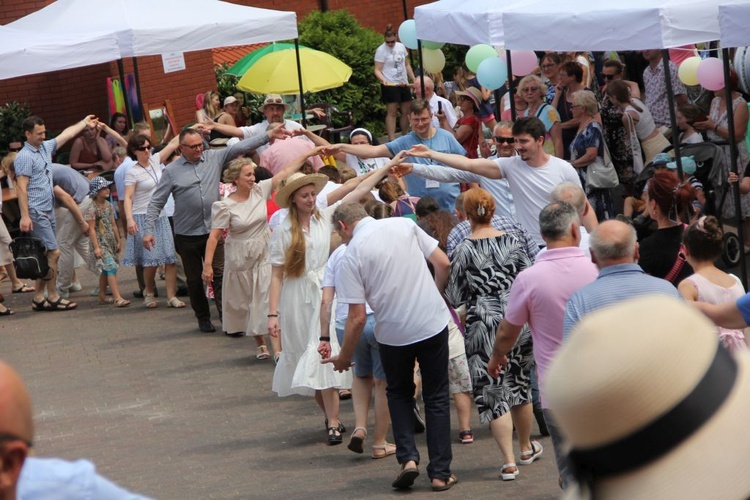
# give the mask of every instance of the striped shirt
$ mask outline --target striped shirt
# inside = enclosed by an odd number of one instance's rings
[[[509,234],[519,240],[523,248],[525,248],[530,259],[534,260],[539,251],[539,247],[529,233],[521,224],[510,218],[494,215],[491,220],[490,224],[495,229]],[[457,224],[450,232],[446,242],[448,258],[452,258],[454,252],[457,246],[463,241],[471,235],[471,229],[469,221],[465,220]]]
[[[38,211],[51,211],[54,207],[53,184],[51,167],[52,161],[52,155],[56,152],[57,142],[54,138],[43,142],[38,150],[27,142],[14,160],[14,165],[16,176],[23,176],[29,178],[27,189],[28,206]]]
[[[564,321],[563,342],[567,339],[571,331],[586,314],[610,305],[629,299],[645,295],[662,294],[677,298],[681,298],[675,286],[663,279],[647,275],[638,264],[630,263],[608,266],[600,270],[598,277],[594,282],[582,288],[572,295],[566,306]]]

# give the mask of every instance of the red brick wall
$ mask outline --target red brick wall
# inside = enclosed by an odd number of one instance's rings
[[[118,76],[117,65],[113,62],[94,66],[29,76],[0,81],[0,105],[10,101],[28,102],[33,112],[43,117],[49,130],[59,130],[91,113],[98,115],[102,119],[108,120],[106,78]],[[216,87],[210,50],[184,54],[187,70],[164,74],[160,55],[138,58],[141,92],[143,102],[154,107],[168,98],[172,103],[178,127],[194,121],[195,95]],[[341,0],[329,0],[329,10],[346,8],[358,18],[359,22],[381,33],[389,22],[397,27],[403,19],[403,9],[401,0],[360,0],[352,3]],[[295,11],[299,19],[321,6],[317,0],[233,0],[233,3],[263,8]],[[50,4],[54,0],[3,0],[0,12],[0,24],[6,24]],[[410,17],[414,7],[428,2],[409,0],[408,4]],[[125,72],[132,72],[132,61],[125,59]]]

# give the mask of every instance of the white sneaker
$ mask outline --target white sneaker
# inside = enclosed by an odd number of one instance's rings
[[[69,292],[80,292],[82,289],[82,284],[81,286],[80,282],[73,282],[69,288]]]

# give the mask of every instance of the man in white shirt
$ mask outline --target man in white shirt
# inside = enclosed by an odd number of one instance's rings
[[[434,90],[434,83],[429,77],[416,77],[414,81],[414,90],[417,98],[423,98],[429,102],[433,118],[432,125],[437,128],[442,128],[452,131],[458,119],[453,106],[449,100],[437,95]],[[424,96],[422,96],[422,78],[424,79]]]
[[[550,155],[544,151],[545,126],[537,117],[523,117],[515,122],[512,130],[518,155],[511,157],[492,160],[482,158],[470,159],[460,155],[440,153],[433,151],[422,145],[416,145],[408,152],[409,156],[426,158],[447,166],[481,175],[490,179],[507,179],[514,201],[517,219],[531,235],[540,247],[546,246],[539,230],[538,216],[540,212],[549,202],[551,192],[559,184],[567,181],[581,187],[577,172],[568,162]]]
[[[392,486],[398,489],[410,488],[418,474],[419,454],[414,439],[415,428],[413,366],[418,360],[423,383],[422,391],[427,425],[427,443],[430,462],[427,469],[434,491],[443,491],[453,486],[458,480],[450,471],[452,456],[450,437],[450,400],[448,380],[448,325],[450,314],[441,294],[444,290],[450,264],[447,257],[438,247],[438,243],[408,218],[371,219],[359,204],[341,205],[333,214],[334,227],[348,247],[342,259],[336,281],[339,302],[350,305],[340,355],[326,359],[339,371],[348,370],[366,319],[366,304],[370,305],[376,317],[375,337],[379,345],[381,360],[387,379],[387,395],[399,463],[402,467]],[[425,263],[425,258],[433,265],[435,272],[434,282]]]

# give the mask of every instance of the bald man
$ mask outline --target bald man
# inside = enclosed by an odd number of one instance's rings
[[[450,101],[442,97],[438,96],[435,92],[434,82],[428,77],[424,77],[424,85],[425,89],[424,96],[422,94],[422,77],[415,77],[414,86],[415,93],[418,98],[423,98],[429,102],[432,114],[432,126],[445,129],[451,131],[453,130],[457,121],[457,117],[453,106]]]
[[[30,396],[22,380],[12,367],[0,360],[0,500],[32,499],[53,498],[57,500],[76,500],[86,498],[101,500],[138,500],[148,498],[129,492],[96,473],[94,465],[84,459],[73,462],[56,459],[30,457],[34,430]]]

